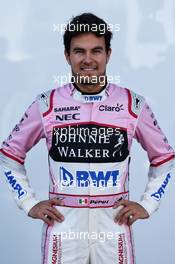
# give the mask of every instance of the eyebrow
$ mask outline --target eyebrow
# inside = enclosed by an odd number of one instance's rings
[[[86,50],[84,48],[76,47],[72,50],[74,51],[81,50]]]
[[[96,49],[100,50],[104,50],[105,49],[101,46],[97,46],[93,48],[92,49],[92,50],[96,50]],[[80,47],[76,47],[72,50],[75,51],[80,50],[85,51],[85,49]]]
[[[105,49],[101,46],[97,46],[95,47],[91,50],[96,50],[96,49],[100,50],[104,50]]]

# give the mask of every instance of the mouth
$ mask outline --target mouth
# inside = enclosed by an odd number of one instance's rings
[[[97,67],[82,67],[80,68],[82,72],[83,71],[89,72],[97,70]]]

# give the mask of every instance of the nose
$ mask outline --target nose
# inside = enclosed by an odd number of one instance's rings
[[[83,64],[90,64],[92,61],[92,57],[90,52],[86,52],[83,62],[85,63]]]

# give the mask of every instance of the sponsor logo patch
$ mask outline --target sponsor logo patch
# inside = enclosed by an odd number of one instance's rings
[[[11,187],[18,195],[18,199],[20,199],[24,196],[26,195],[26,191],[24,190],[23,189],[21,185],[17,182],[17,178],[16,180],[14,176],[13,176],[11,171],[7,171],[9,172],[5,172],[5,175],[8,182]]]
[[[62,246],[61,235],[59,235],[53,234],[52,239],[52,247],[51,262],[48,263],[57,264],[61,264],[62,262]]]
[[[72,162],[95,162],[103,163],[112,162],[120,162],[125,160],[129,154],[128,147],[127,131],[122,129],[104,126],[93,124],[83,124],[79,123],[81,124],[63,126],[59,127],[59,126],[53,128],[52,139],[52,144],[51,148],[49,152],[50,157],[55,161]],[[71,114],[70,118],[74,117]],[[76,119],[80,116],[75,116]]]
[[[80,113],[75,113],[73,114],[64,114],[56,115],[56,120],[58,121],[62,121],[60,122],[65,121],[76,120],[80,120]]]
[[[55,113],[60,112],[64,112],[75,111],[79,111],[80,110],[80,106],[66,106],[64,107],[60,107],[54,108],[54,111]]]
[[[90,204],[100,205],[101,203],[102,205],[106,204],[106,206],[109,202],[109,200],[92,200],[91,199]]]
[[[102,100],[103,96],[101,95],[85,95],[83,96],[86,103],[87,102],[98,102]]]
[[[101,187],[118,186],[119,170],[109,171],[103,172],[105,171],[97,171],[99,172],[93,171],[87,171],[83,170],[79,171],[76,171],[74,175],[67,170],[66,168],[62,167],[60,167],[60,169],[59,173],[60,177],[59,181],[63,187],[64,186],[68,187],[70,186],[83,187],[90,187],[88,186],[97,187]]]
[[[118,236],[118,263],[121,264],[127,264],[128,262],[127,253],[127,249],[125,235],[124,233],[120,234]]]
[[[155,193],[151,194],[151,198],[152,196],[156,201],[160,201],[160,200],[162,196],[163,195],[164,195],[165,190],[168,184],[171,177],[171,176],[170,172],[169,175],[168,173],[164,181],[163,182],[163,183],[159,189]]]
[[[120,104],[118,102],[116,106],[102,105],[99,106],[99,110],[101,111],[110,112],[114,111],[119,112],[122,110],[124,110],[123,105],[124,104]]]

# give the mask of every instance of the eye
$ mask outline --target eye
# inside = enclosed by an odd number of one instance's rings
[[[98,54],[102,53],[102,50],[100,49],[95,49],[93,52],[93,53]]]
[[[73,52],[76,54],[82,54],[83,52],[83,50],[79,49],[77,49]]]

